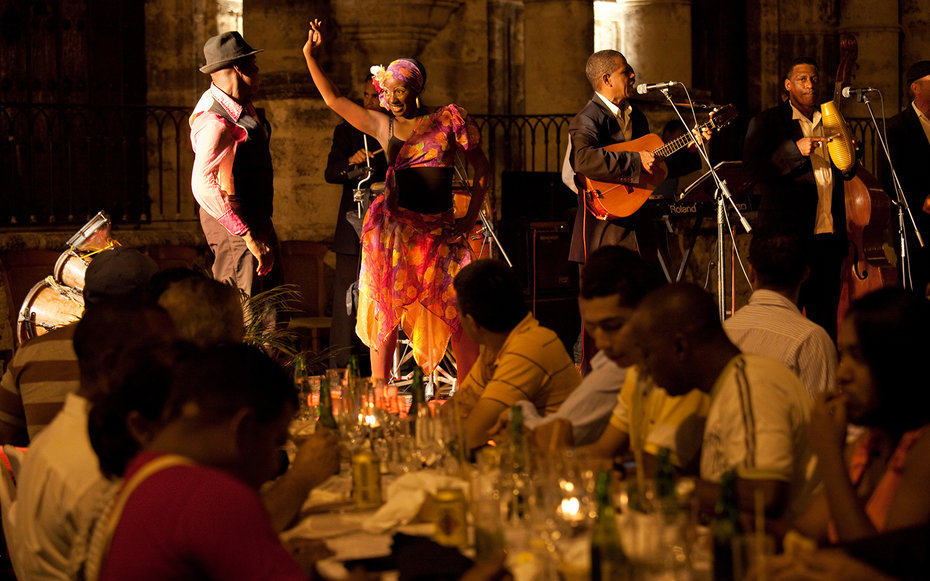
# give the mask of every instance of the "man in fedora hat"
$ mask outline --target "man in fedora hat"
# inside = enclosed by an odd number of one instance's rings
[[[253,49],[238,32],[230,31],[210,38],[204,45],[205,65],[199,69],[212,77],[211,86],[202,96],[190,117],[191,140],[195,156],[192,173],[192,192],[200,207],[200,220],[206,239],[215,257],[213,268],[214,278],[224,282],[233,279],[238,287],[248,295],[270,288],[280,281],[275,256],[277,242],[271,218],[273,199],[273,171],[269,147],[270,126],[251,102],[259,86],[259,70],[255,55],[263,49]]]
[[[927,161],[930,157],[930,60],[922,60],[909,67],[905,76],[905,86],[914,98],[904,110],[890,119],[887,124],[887,144],[896,174],[922,237],[926,241],[930,235],[930,176],[927,170]],[[926,294],[930,276],[930,245],[921,248],[913,232],[909,219],[905,218],[908,248],[910,253],[911,278],[914,290]],[[884,157],[879,155],[879,173],[887,193],[894,199],[895,191],[890,170]]]

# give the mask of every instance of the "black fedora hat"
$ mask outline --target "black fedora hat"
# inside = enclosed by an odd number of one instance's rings
[[[208,74],[227,67],[237,61],[263,51],[263,49],[253,49],[242,37],[237,31],[228,31],[212,37],[206,41],[203,50],[206,60],[206,64],[200,68],[200,72]]]

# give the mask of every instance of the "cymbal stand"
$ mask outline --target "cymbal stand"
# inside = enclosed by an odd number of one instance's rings
[[[910,254],[907,243],[905,211],[921,249],[925,244],[912,213],[892,162],[884,131],[880,131],[867,93],[863,93],[858,100],[866,105],[891,173],[896,199],[892,202],[897,206],[899,243],[900,252],[899,259],[902,287],[913,291],[913,284],[910,260]],[[883,95],[882,98],[883,112],[884,110]],[[883,128],[884,126],[884,112],[883,114]]]
[[[751,227],[736,205],[725,180],[720,178],[710,161],[703,140],[697,140],[692,129],[688,130],[688,134],[695,145],[703,160],[709,168],[709,172],[717,185],[716,197],[717,209],[716,215],[717,225],[717,295],[720,320],[723,321],[726,313],[725,289],[724,240],[723,226],[726,219],[726,203],[728,202],[739,218],[740,222],[747,233],[751,231]],[[669,94],[668,88],[660,89],[685,128],[689,127],[680,112],[676,104]],[[678,83],[684,90],[691,106],[692,116],[697,127],[696,116],[691,98],[686,87],[682,83]],[[729,229],[732,238],[732,228]],[[737,247],[734,240],[734,249]]]

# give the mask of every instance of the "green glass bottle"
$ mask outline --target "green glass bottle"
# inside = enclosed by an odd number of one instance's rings
[[[346,384],[346,389],[343,395],[343,399],[342,403],[346,411],[353,416],[359,413],[363,396],[359,370],[358,357],[355,353],[349,356],[347,367]]]
[[[627,581],[632,579],[632,565],[621,544],[620,537],[615,515],[615,511],[610,498],[610,471],[600,471],[596,481],[596,500],[597,512],[591,535],[591,573],[590,577],[592,581]]]
[[[657,459],[656,488],[656,494],[660,509],[668,522],[674,520],[678,512],[678,501],[675,483],[675,471],[672,462],[670,449],[666,447],[659,448]]]
[[[413,369],[411,386],[412,402],[408,412],[408,417],[415,419],[420,408],[426,406],[425,397],[425,392],[422,369],[416,364]]]
[[[319,416],[317,421],[317,425],[338,433],[338,426],[333,413],[332,395],[328,380],[324,377],[321,381],[320,395]]]
[[[528,445],[524,431],[524,420],[522,407],[518,405],[514,405],[511,409],[510,421],[509,425],[510,431],[510,445],[512,453],[514,472],[525,473],[529,470],[529,465],[530,461]]]
[[[713,568],[715,581],[730,581],[734,580],[732,540],[742,533],[742,529],[736,491],[736,472],[731,470],[723,474],[721,481],[721,487],[720,496],[715,507],[715,519],[713,527]]]

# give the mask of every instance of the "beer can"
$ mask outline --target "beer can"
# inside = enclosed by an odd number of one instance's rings
[[[467,545],[466,499],[462,490],[458,488],[440,488],[436,494],[436,514],[434,539],[439,545],[461,547]]]
[[[382,503],[382,495],[380,477],[380,460],[371,450],[363,449],[352,455],[352,466],[353,486],[352,495],[355,507],[359,509],[378,508]]]

